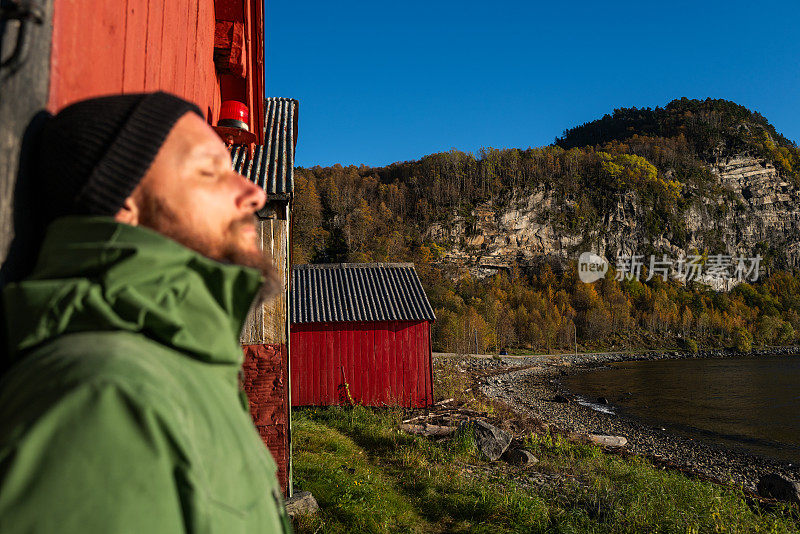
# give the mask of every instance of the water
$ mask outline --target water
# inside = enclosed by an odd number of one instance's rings
[[[653,426],[665,427],[674,432],[728,448],[735,448],[782,461],[800,464],[800,356],[783,356],[719,360],[696,359],[611,363],[611,368],[573,375],[567,379],[566,385],[586,402],[594,402],[599,397],[606,397],[611,405],[604,407],[618,413],[633,416]]]

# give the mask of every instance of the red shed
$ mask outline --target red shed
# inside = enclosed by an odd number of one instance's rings
[[[410,407],[428,406],[433,403],[430,326],[435,316],[412,263],[375,263],[371,264],[327,264],[294,266],[292,273],[291,300],[291,392],[292,406],[313,405],[331,405],[355,403],[376,406],[390,405]]]

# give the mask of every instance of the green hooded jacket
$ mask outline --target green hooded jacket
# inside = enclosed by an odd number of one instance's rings
[[[124,225],[103,217],[68,217],[51,224],[34,271],[25,281],[7,286],[2,293],[14,366],[0,380],[0,532],[119,533],[268,533],[289,531],[276,476],[276,464],[257,434],[239,388],[238,375],[243,356],[238,340],[241,326],[263,279],[255,270],[212,261],[149,229]]]

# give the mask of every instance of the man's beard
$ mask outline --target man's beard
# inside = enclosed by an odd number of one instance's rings
[[[226,229],[221,243],[214,243],[211,237],[195,231],[184,220],[161,199],[143,189],[139,198],[139,224],[155,231],[211,259],[227,263],[258,269],[265,279],[256,301],[261,302],[279,293],[282,287],[280,276],[274,266],[269,250],[260,251],[246,250],[239,247],[237,238],[243,226],[257,224],[256,214],[243,217],[231,223]]]

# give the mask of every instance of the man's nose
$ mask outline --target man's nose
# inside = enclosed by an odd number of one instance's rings
[[[236,173],[237,180],[238,179],[242,189],[237,199],[237,208],[253,213],[263,208],[266,202],[266,193],[263,189],[240,174]]]

